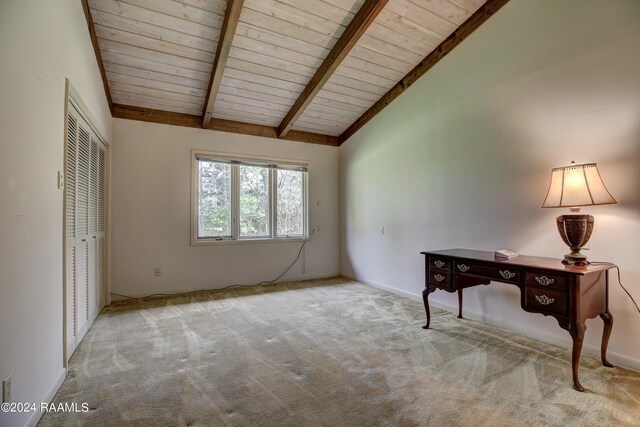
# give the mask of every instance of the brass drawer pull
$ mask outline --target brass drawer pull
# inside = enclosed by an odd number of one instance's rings
[[[540,285],[547,286],[552,284],[556,281],[553,279],[551,279],[545,276],[535,276],[535,279]]]
[[[470,268],[470,267],[464,264],[460,264],[456,267],[462,272],[466,272],[471,269]]]
[[[535,297],[538,302],[543,305],[548,305],[553,303],[554,302],[554,298],[550,298],[545,295],[540,296],[536,295]]]
[[[516,273],[510,272],[509,270],[505,270],[503,271],[499,271],[500,275],[505,279],[512,279],[514,276],[515,278]]]
[[[445,264],[446,263],[440,260],[435,260],[434,263],[435,266],[439,268],[443,267]]]
[[[434,277],[437,282],[442,282],[445,278],[445,277],[439,274],[436,274]]]

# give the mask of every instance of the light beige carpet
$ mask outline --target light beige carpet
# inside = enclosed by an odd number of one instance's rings
[[[622,368],[606,369],[594,358],[582,357],[581,380],[588,392],[580,394],[572,389],[569,351],[473,321],[459,320],[449,313],[433,309],[432,330],[423,330],[424,314],[420,303],[344,279],[289,283],[255,288],[113,304],[103,311],[71,359],[69,376],[55,398],[55,402],[87,402],[91,411],[77,414],[48,413],[42,418],[40,426],[506,426],[640,426],[640,373]]]

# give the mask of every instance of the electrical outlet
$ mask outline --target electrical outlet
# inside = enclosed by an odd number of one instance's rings
[[[3,398],[2,403],[6,403],[11,401],[11,375],[9,375],[2,381]]]
[[[382,236],[385,232],[385,228],[384,226],[380,226],[379,232]]]
[[[156,267],[154,270],[155,277],[160,277],[161,275],[161,269],[160,267]]]
[[[317,225],[313,227],[313,232],[320,232],[321,227],[318,225]]]

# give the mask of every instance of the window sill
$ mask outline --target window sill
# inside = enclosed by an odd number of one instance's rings
[[[280,238],[272,239],[274,238],[254,239],[227,239],[221,240],[205,239],[191,240],[191,246],[208,246],[244,244],[252,244],[275,243],[280,243],[303,242],[308,241],[310,237],[293,237],[291,238]]]

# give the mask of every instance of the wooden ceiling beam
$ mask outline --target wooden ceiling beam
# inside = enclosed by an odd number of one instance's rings
[[[100,49],[98,44],[97,37],[91,12],[88,4],[88,0],[82,0],[82,5],[90,36],[92,43],[94,52],[101,76],[106,97],[110,111],[113,115],[113,103],[108,83]]]
[[[286,140],[334,146],[338,146],[338,141],[337,137],[309,132],[291,130],[285,137],[278,138],[278,128],[229,120],[213,118],[211,123],[209,129],[220,131],[272,138]]]
[[[232,44],[242,9],[244,0],[228,0],[220,36],[216,51],[215,57],[202,115],[202,127],[205,128],[209,127],[221,81]]]
[[[281,123],[278,128],[278,137],[285,138],[287,134],[304,111],[344,59],[387,4],[389,0],[366,0],[360,9],[354,17],[332,49],[300,95]]]
[[[201,116],[166,111],[134,106],[114,104],[112,116],[115,118],[125,119],[164,124],[168,125],[198,128],[202,128],[202,120]],[[278,139],[277,128],[273,127],[222,119],[212,118],[207,129],[211,130]],[[338,146],[338,138],[334,136],[292,130],[282,139],[287,140],[333,146]]]
[[[115,118],[134,120],[178,126],[200,128],[202,124],[200,116],[153,109],[142,107],[118,104],[114,104],[112,115]]]
[[[349,127],[338,137],[339,145],[347,140],[388,105],[442,59],[508,2],[510,0],[489,0],[481,7],[435,49],[407,74]]]

